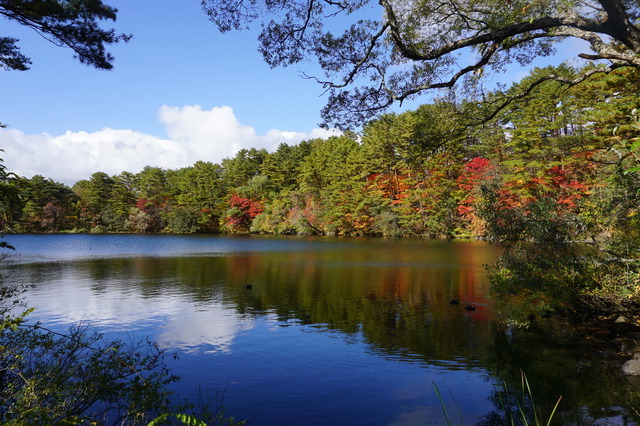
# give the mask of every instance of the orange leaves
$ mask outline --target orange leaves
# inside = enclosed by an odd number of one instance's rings
[[[565,215],[578,208],[578,201],[585,197],[590,188],[582,172],[587,168],[583,161],[560,165],[539,171],[538,175],[528,176],[526,170],[520,170],[517,176],[502,176],[500,181],[491,182],[496,175],[496,167],[483,157],[476,157],[466,163],[458,180],[458,187],[463,192],[457,208],[458,212],[470,225],[475,234],[482,234],[483,226],[482,221],[477,218],[477,211],[482,200],[481,190],[483,186],[498,185],[494,189],[496,197],[491,208],[497,211],[518,211],[525,216],[530,214],[530,206],[542,199],[553,200],[557,214]]]
[[[396,171],[392,173],[378,173],[372,174],[367,177],[367,190],[380,191],[381,197],[390,201],[392,205],[396,205],[400,203],[402,199],[407,197],[407,193],[411,188],[409,181],[408,175]]]

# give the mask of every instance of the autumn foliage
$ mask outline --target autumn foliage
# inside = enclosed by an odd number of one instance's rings
[[[235,194],[230,197],[228,202],[229,206],[226,219],[226,227],[232,232],[248,232],[253,219],[264,211],[264,207],[260,202],[246,198],[241,197]]]

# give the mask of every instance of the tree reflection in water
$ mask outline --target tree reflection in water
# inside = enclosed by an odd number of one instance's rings
[[[551,333],[551,323],[527,330],[506,329],[494,314],[483,265],[493,262],[497,254],[491,246],[478,241],[410,241],[351,239],[308,239],[304,246],[231,253],[200,253],[188,256],[130,256],[47,263],[13,264],[11,274],[16,280],[38,284],[29,301],[39,308],[35,319],[63,324],[88,321],[104,329],[148,334],[180,355],[174,366],[183,377],[183,390],[201,383],[219,388],[232,384],[225,401],[232,414],[248,416],[260,411],[264,423],[296,418],[307,418],[317,411],[327,412],[322,421],[355,418],[379,423],[438,423],[444,419],[431,383],[443,390],[444,403],[457,415],[458,405],[465,423],[499,424],[506,422],[522,401],[521,372],[526,372],[537,406],[544,413],[550,411],[561,394],[563,398],[554,419],[563,424],[591,423],[599,419],[632,423],[640,420],[632,408],[639,405],[638,389],[618,373],[619,365],[597,354],[599,348],[561,327]],[[272,238],[268,240],[286,246],[292,240]],[[476,311],[465,311],[465,304],[474,304]],[[460,300],[460,305],[449,304],[450,299]]]

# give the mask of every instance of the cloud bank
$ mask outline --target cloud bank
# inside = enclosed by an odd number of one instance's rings
[[[218,164],[224,158],[232,157],[242,148],[264,148],[271,152],[281,143],[294,144],[306,139],[327,137],[337,133],[317,128],[308,133],[271,130],[264,135],[258,135],[254,128],[238,121],[231,107],[225,106],[204,110],[198,105],[178,107],[164,105],[158,109],[158,119],[165,127],[168,138],[164,139],[132,130],[122,130],[107,128],[91,133],[82,131],[74,132],[70,131],[58,136],[46,134],[28,134],[16,129],[0,129],[0,147],[5,151],[2,157],[8,170],[21,176],[30,177],[38,174],[70,185],[98,171],[113,175],[126,171],[136,173],[147,165],[173,169],[190,166],[197,161],[210,161]]]

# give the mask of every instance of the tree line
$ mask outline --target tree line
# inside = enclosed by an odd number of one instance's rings
[[[475,116],[481,116],[488,102],[466,102],[460,107],[444,99],[401,114],[387,114],[367,123],[360,134],[348,133],[326,139],[307,140],[295,145],[281,144],[273,153],[262,149],[244,149],[217,164],[200,160],[192,166],[174,170],[148,166],[138,173],[125,172],[112,176],[100,171],[70,187],[39,175],[29,178],[6,175],[2,182],[4,198],[0,207],[0,227],[5,232],[167,232],[184,233],[207,232],[296,234],[408,237],[485,237],[489,231],[487,218],[479,212],[492,195],[505,212],[526,206],[538,197],[556,200],[558,214],[574,215],[584,223],[584,237],[612,233],[618,216],[633,218],[637,173],[629,171],[637,155],[627,140],[634,135],[632,114],[638,86],[637,71],[629,69],[595,77],[578,89],[569,89],[552,80],[538,86],[526,100],[513,102],[494,119],[479,125],[469,125]],[[537,69],[505,92],[516,92],[550,69]],[[570,77],[578,71],[564,64],[551,71]],[[630,198],[623,204],[619,192]],[[493,187],[493,195],[482,192]]]
[[[497,296],[540,311],[560,306],[550,299],[575,303],[601,304],[614,299],[616,304],[639,298],[640,198],[640,124],[637,106],[640,79],[636,68],[622,68],[607,74],[596,74],[579,86],[567,86],[552,79],[536,85],[525,98],[515,100],[488,121],[483,118],[492,104],[521,91],[549,72],[569,78],[586,71],[563,65],[535,70],[507,89],[484,94],[481,101],[452,102],[443,99],[400,114],[389,113],[367,123],[359,134],[349,132],[326,139],[307,140],[295,145],[281,144],[274,152],[258,149],[244,149],[217,164],[203,160],[177,171],[148,166],[138,173],[125,172],[112,176],[100,171],[70,187],[40,176],[25,178],[3,171],[0,225],[3,232],[121,232],[240,233],[404,237],[484,238],[499,242],[504,250],[499,263],[492,271],[492,288]]]

